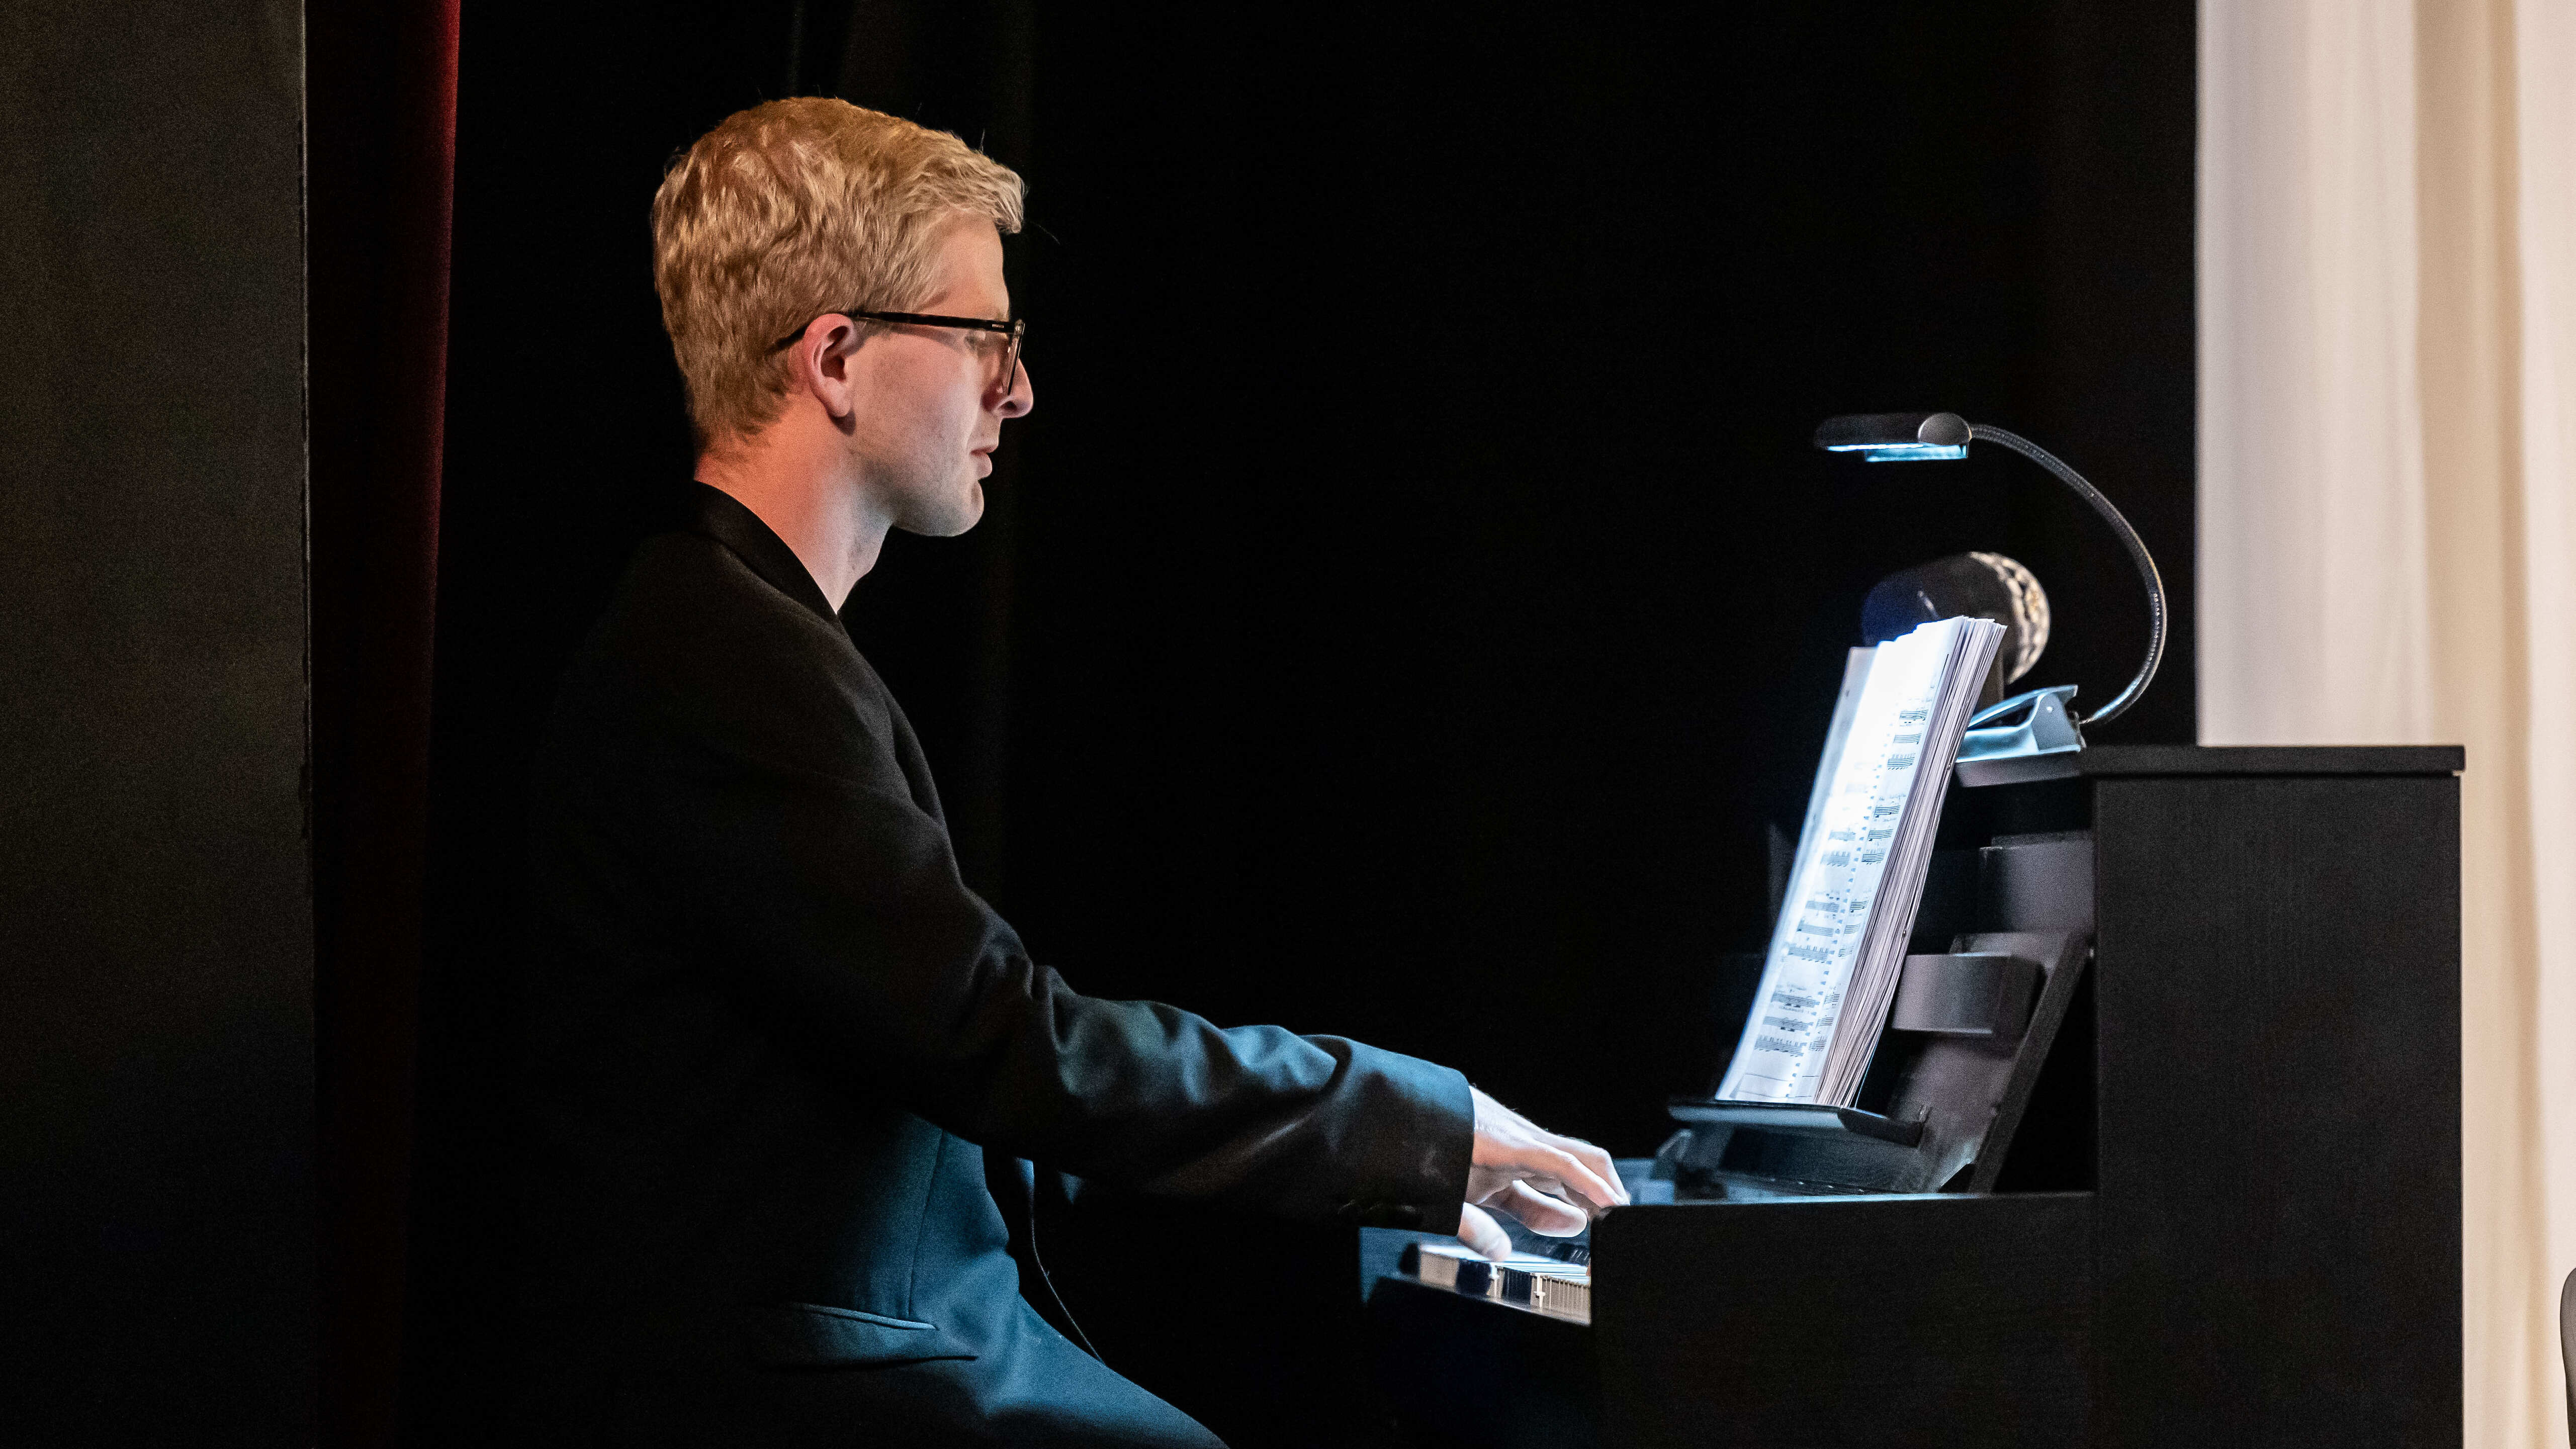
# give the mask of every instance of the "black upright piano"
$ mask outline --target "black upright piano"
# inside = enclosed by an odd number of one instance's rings
[[[1941,835],[1947,860],[1971,859],[1999,840],[2089,840],[2091,900],[2071,909],[2091,955],[2052,1028],[2008,1142],[1929,1192],[1782,1186],[1758,1128],[1677,1184],[1625,1163],[1655,1197],[1604,1216],[1591,1230],[1589,1323],[1424,1285],[1394,1271],[1405,1234],[1367,1232],[1362,1273],[1373,1370],[1411,1438],[1424,1445],[2119,1446],[2457,1445],[2462,1440],[2458,748],[2095,747],[2071,778],[1951,792]],[[1992,887],[1944,896],[1936,877],[1923,911],[1954,910],[1962,934],[2014,928]]]

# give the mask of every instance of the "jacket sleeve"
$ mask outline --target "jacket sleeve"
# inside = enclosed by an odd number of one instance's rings
[[[692,940],[688,956],[717,970],[737,1007],[870,1096],[889,1098],[963,1138],[1091,1178],[1150,1193],[1227,1201],[1297,1217],[1455,1230],[1468,1174],[1473,1105],[1458,1072],[1344,1039],[1262,1027],[1223,1029],[1170,1005],[1085,998],[1029,956],[1015,932],[961,880],[944,825],[914,803],[882,728],[845,690],[818,699],[796,685],[751,705],[635,700],[669,726],[597,778],[616,795],[624,835]]]

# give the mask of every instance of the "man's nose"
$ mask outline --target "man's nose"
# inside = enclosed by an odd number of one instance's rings
[[[1004,419],[1026,416],[1034,407],[1034,388],[1025,359],[1016,361],[1009,390],[1003,397],[997,410]]]

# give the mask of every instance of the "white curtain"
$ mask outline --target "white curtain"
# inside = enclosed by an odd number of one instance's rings
[[[2576,1263],[2576,0],[2201,0],[2199,710],[2205,743],[2463,742],[2463,1027],[2466,1442],[2481,1449],[2566,1442],[2555,1306],[2559,1282]]]

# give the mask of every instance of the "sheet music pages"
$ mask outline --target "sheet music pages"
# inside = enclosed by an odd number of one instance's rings
[[[2005,630],[1987,620],[1957,618],[1924,625],[1898,640],[1852,653],[1755,1003],[1718,1096],[1730,1100],[1849,1105],[1856,1095],[1885,1020],[1920,896],[1950,770],[1976,696]]]

